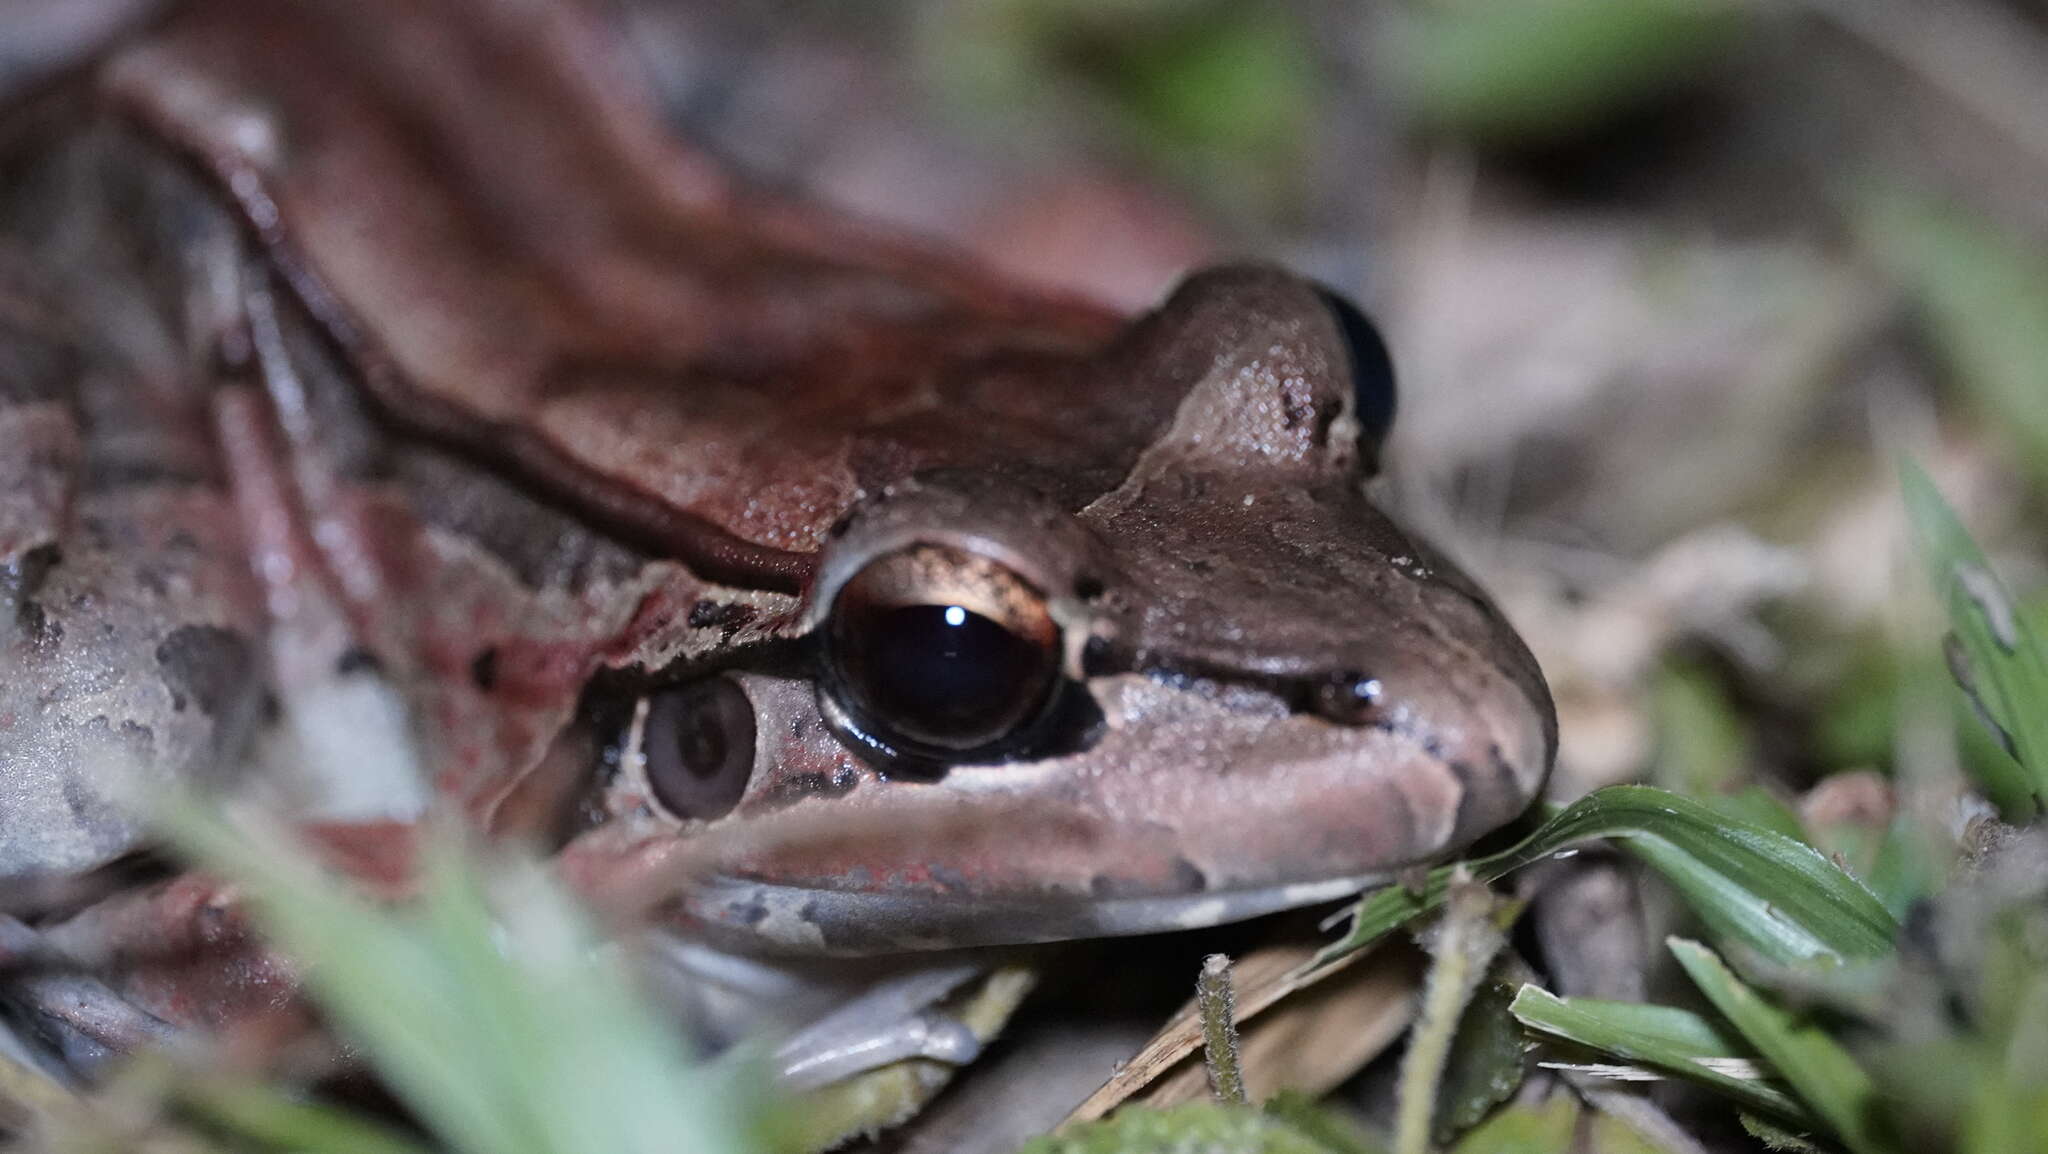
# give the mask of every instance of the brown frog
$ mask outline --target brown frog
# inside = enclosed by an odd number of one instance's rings
[[[437,802],[458,806],[488,829],[544,841],[586,890],[649,880],[683,852],[695,871],[662,913],[689,940],[747,955],[881,954],[1197,927],[1328,899],[1468,843],[1520,813],[1541,788],[1555,746],[1552,705],[1532,656],[1472,581],[1364,497],[1395,408],[1389,358],[1368,320],[1328,290],[1272,266],[1204,270],[1138,319],[1047,296],[803,203],[745,188],[659,127],[603,23],[578,6],[463,0],[198,0],[180,5],[0,118],[0,878],[87,870],[135,847],[134,784],[176,779],[258,792],[331,829],[398,830]],[[156,996],[152,1012],[204,1021],[189,997]]]

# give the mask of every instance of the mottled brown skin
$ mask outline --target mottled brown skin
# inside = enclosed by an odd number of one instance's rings
[[[565,872],[596,893],[649,882],[677,887],[679,925],[744,949],[855,952],[1044,939],[1198,925],[1307,901],[1462,845],[1518,814],[1541,786],[1555,739],[1549,697],[1529,653],[1470,581],[1370,505],[1344,337],[1312,284],[1263,266],[1204,272],[1135,322],[1025,290],[817,209],[748,191],[660,131],[604,26],[581,8],[472,0],[196,0],[0,121],[0,475],[0,662],[0,876],[87,868],[135,839],[98,772],[107,748],[141,778],[231,777],[271,701],[283,715],[359,678],[396,688],[437,791],[498,829],[559,836],[564,808],[597,785],[602,816],[563,849]],[[879,550],[913,541],[964,545],[1001,559],[1044,591],[1067,640],[1063,668],[1091,722],[1053,746],[914,774],[860,755],[842,738],[807,645],[840,585]],[[677,822],[649,803],[634,767],[599,781],[597,750],[618,735],[606,701],[708,675],[734,678],[759,720],[755,770],[739,807],[716,822]],[[1300,687],[1360,673],[1385,686],[1371,714],[1340,725],[1301,708]]]

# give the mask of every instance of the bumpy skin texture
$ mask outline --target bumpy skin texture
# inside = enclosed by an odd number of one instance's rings
[[[1520,812],[1541,785],[1555,739],[1549,699],[1531,656],[1476,588],[1366,501],[1350,368],[1340,327],[1311,285],[1269,267],[1205,272],[1134,323],[1036,294],[808,207],[748,192],[659,131],[602,26],[579,7],[489,0],[196,0],[0,124],[0,430],[36,451],[0,459],[0,610],[8,622],[0,707],[0,875],[86,867],[132,839],[97,768],[109,748],[142,777],[199,777],[237,765],[267,697],[287,719],[347,697],[366,679],[398,692],[435,790],[498,828],[547,833],[597,772],[608,695],[706,676],[733,677],[759,722],[754,774],[736,810],[712,824],[662,817],[631,766],[601,781],[601,821],[567,843],[564,870],[591,891],[658,892],[685,926],[746,948],[853,953],[1198,925],[1306,901],[1467,842]],[[1091,719],[1067,741],[936,774],[896,775],[856,753],[835,729],[806,644],[839,584],[879,547],[908,540],[951,541],[999,556],[1046,592],[1071,644],[1065,668]],[[1384,686],[1370,714],[1338,725],[1302,710],[1302,688],[1363,675]]]
[[[133,825],[108,803],[105,781],[125,773],[215,777],[250,731],[259,701],[263,609],[207,416],[208,379],[192,371],[166,325],[144,271],[169,252],[149,221],[122,220],[117,207],[127,196],[177,195],[124,173],[85,183],[72,175],[95,161],[93,144],[84,142],[51,165],[0,171],[15,229],[0,247],[0,591],[0,875],[89,865],[126,847]],[[72,300],[90,300],[89,312],[69,309]]]

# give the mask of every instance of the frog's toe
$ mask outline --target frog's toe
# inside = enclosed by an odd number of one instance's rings
[[[140,1006],[85,970],[82,963],[54,945],[39,931],[12,917],[0,914],[0,957],[21,975],[0,987],[0,1001],[14,1008],[24,1045],[41,1047],[45,1063],[88,1079],[109,1061],[145,1046],[170,1044],[180,1033],[178,1028]]]
[[[982,1039],[962,1021],[938,1008],[936,1004],[982,972],[982,967],[970,964],[951,964],[924,969],[879,982],[785,1040],[772,1056],[782,1082],[794,1090],[813,1089],[910,1058],[925,1058],[956,1066],[970,1064],[981,1052]]]

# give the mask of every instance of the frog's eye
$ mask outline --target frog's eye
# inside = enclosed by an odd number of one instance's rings
[[[656,801],[674,816],[686,820],[714,820],[730,812],[742,797],[753,771],[756,737],[755,713],[744,691],[725,677],[713,677],[658,692],[649,698],[645,732],[642,741],[648,785]]]
[[[899,752],[945,757],[997,744],[1042,716],[1058,680],[1061,637],[1042,593],[1008,567],[976,554],[947,546],[915,545],[871,560],[836,593],[823,636],[830,690],[860,726]]]
[[[1318,294],[1335,319],[1344,342],[1349,360],[1360,428],[1360,451],[1369,467],[1377,467],[1381,449],[1393,423],[1396,409],[1396,387],[1391,356],[1375,325],[1354,305],[1344,297],[1328,289],[1320,289]]]

